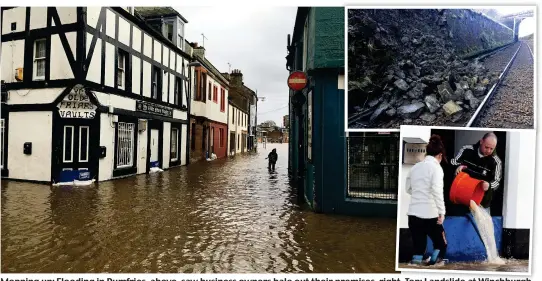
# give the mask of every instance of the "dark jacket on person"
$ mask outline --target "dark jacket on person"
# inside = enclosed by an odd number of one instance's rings
[[[494,151],[492,155],[488,156],[484,156],[479,152],[480,144],[476,143],[477,144],[463,146],[454,158],[450,161],[453,166],[458,167],[461,165],[467,166],[467,170],[462,170],[473,178],[485,181],[489,183],[490,187],[485,193],[480,205],[485,208],[487,208],[491,205],[492,195],[493,191],[498,188],[502,175],[502,163],[500,159]]]
[[[268,155],[269,162],[273,163],[277,163],[276,162],[278,158],[278,154],[276,153],[276,149],[273,149]]]

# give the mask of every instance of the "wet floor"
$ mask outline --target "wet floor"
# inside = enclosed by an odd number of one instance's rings
[[[448,263],[444,265],[427,266],[415,265],[411,265],[404,263],[399,265],[399,268],[417,269],[424,270],[422,269],[454,270],[475,271],[514,272],[528,272],[529,265],[529,261],[525,260],[505,259],[506,264],[500,265],[496,264],[492,264],[485,262],[462,262]]]
[[[297,204],[294,191],[288,183],[287,168],[288,144],[268,144],[266,149],[260,148],[257,154],[239,155],[234,159],[221,159],[210,162],[201,162],[155,174],[144,175],[100,183],[90,187],[53,187],[26,183],[2,181],[1,204],[1,254],[2,272],[100,272],[223,273],[328,272],[339,273],[394,272],[396,219],[375,219],[317,214]],[[265,158],[272,148],[277,148],[279,158],[275,172],[268,172]]]

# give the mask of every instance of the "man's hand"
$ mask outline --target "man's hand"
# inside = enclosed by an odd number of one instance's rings
[[[464,165],[460,165],[456,170],[455,175],[459,174],[463,169],[467,168],[468,167]]]
[[[444,215],[439,215],[438,217],[437,224],[442,225],[444,221],[445,217]]]
[[[486,191],[489,189],[489,183],[485,181],[484,181],[482,186],[485,192]]]

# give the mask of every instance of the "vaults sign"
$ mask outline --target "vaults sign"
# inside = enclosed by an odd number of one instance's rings
[[[57,105],[61,118],[93,119],[96,113],[97,106],[91,102],[82,85],[76,85],[64,99]]]

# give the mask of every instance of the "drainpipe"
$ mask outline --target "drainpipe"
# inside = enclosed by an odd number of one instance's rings
[[[187,137],[186,135],[187,142],[186,147],[187,151],[186,156],[186,160],[187,166],[190,162],[190,147],[191,139],[190,141],[191,129],[190,117],[191,103],[192,81],[192,67],[197,67],[202,65],[199,62],[195,61],[188,64],[189,78],[188,87],[187,108],[187,117],[188,121],[187,128]],[[184,68],[183,66],[183,70],[184,72]]]

